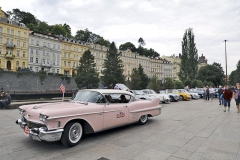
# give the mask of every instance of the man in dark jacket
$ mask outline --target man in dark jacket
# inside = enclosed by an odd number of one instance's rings
[[[223,105],[223,98],[221,96],[223,93],[222,86],[220,84],[218,91],[219,105]]]
[[[3,91],[1,93],[1,97],[3,97],[1,101],[0,100],[0,104],[1,108],[5,109],[7,106],[8,105],[11,103],[11,96],[7,93]]]

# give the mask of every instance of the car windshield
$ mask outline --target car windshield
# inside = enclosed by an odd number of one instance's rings
[[[145,93],[139,90],[133,90],[134,94],[137,95],[145,95]]]
[[[179,91],[177,90],[172,90],[172,93],[179,93]]]
[[[153,90],[149,90],[150,94],[158,94]]]
[[[76,95],[74,99],[72,100],[75,101],[87,102],[94,103],[105,103],[105,100],[102,94],[98,93],[100,92],[85,90],[80,90]]]

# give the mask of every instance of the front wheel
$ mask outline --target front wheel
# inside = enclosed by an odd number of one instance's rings
[[[184,97],[182,96],[180,96],[180,100],[183,101],[184,99]]]
[[[81,136],[82,138],[83,132],[82,125],[78,122],[72,122],[68,123],[64,129],[64,131],[62,135],[61,140],[62,144],[68,147],[72,147],[76,145],[80,142]]]
[[[171,96],[170,97],[170,101],[173,102],[174,102],[174,98]]]
[[[142,115],[139,120],[138,123],[142,125],[146,123],[148,119],[148,115]]]

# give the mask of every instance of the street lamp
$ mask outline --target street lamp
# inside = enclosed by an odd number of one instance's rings
[[[224,40],[225,44],[225,57],[226,71],[226,86],[227,84],[227,59],[226,46],[226,41],[227,41],[229,40]]]

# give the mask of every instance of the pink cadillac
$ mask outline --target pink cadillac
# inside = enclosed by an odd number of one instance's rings
[[[161,106],[159,106],[159,97],[150,101],[146,100],[135,100],[134,95],[128,91],[107,89],[88,89],[84,90],[80,90],[76,95],[74,99],[68,102],[50,103],[27,105],[20,106],[19,111],[22,117],[15,122],[23,129],[25,134],[34,140],[51,142],[60,140],[66,146],[71,147],[78,144],[83,134],[93,133],[137,122],[140,124],[145,124],[149,117],[158,116],[161,112]]]

